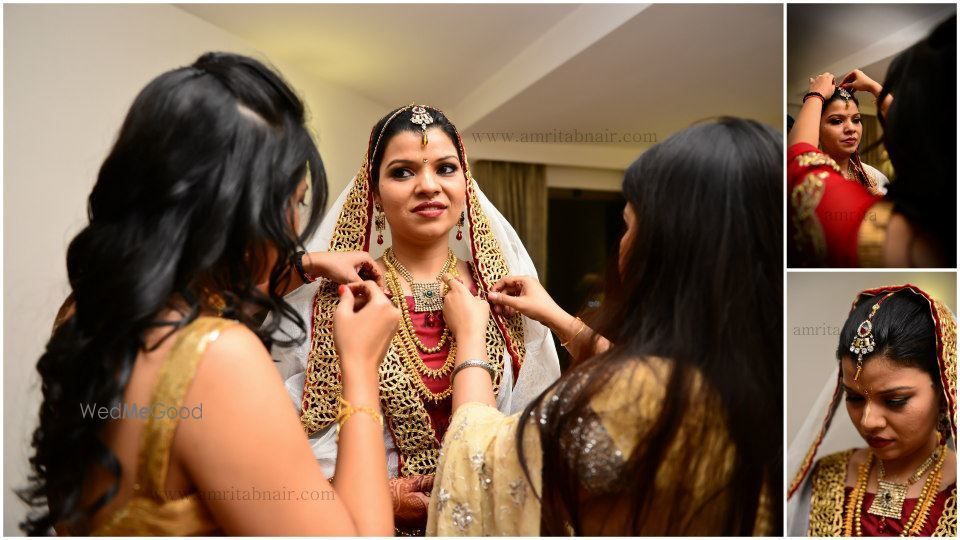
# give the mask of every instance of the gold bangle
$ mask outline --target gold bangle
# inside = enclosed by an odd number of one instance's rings
[[[384,424],[382,415],[376,409],[368,407],[354,407],[341,396],[338,398],[340,407],[336,420],[336,439],[339,440],[339,434],[343,424],[355,413],[365,413],[371,415],[380,425],[382,429]]]
[[[561,343],[561,347],[566,347],[576,339],[583,331],[586,327],[586,325],[579,316],[575,319],[581,323],[579,330],[565,343]]]

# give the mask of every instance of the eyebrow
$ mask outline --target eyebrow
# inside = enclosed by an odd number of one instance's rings
[[[398,163],[402,164],[406,163],[407,164],[416,164],[417,161],[405,159],[395,159],[387,164],[387,168],[391,166]],[[455,158],[458,156],[452,155],[441,157],[434,161],[442,161]]]
[[[913,386],[900,386],[882,390],[874,393],[874,394],[879,395],[883,395],[906,390],[913,390]],[[859,394],[863,393],[855,389],[850,388],[845,383],[841,383],[845,391],[854,393]]]
[[[843,118],[856,116],[860,116],[862,114],[860,113],[855,113],[848,115],[837,113],[833,113],[828,116],[828,118],[832,118],[837,117],[842,119]]]

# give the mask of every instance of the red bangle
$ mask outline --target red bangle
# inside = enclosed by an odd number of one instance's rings
[[[826,98],[821,94],[818,92],[810,92],[804,95],[802,102],[804,102],[805,103],[808,98],[813,97],[817,97],[821,100],[822,104],[826,102]]]

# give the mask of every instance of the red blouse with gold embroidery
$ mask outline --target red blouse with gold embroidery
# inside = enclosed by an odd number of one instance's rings
[[[789,266],[841,267],[876,266],[882,264],[881,248],[891,204],[872,194],[860,183],[843,177],[836,162],[808,143],[796,143],[789,148],[787,165],[789,222]]]

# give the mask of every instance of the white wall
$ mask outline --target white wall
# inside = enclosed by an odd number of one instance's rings
[[[36,422],[40,396],[35,364],[47,339],[55,312],[68,292],[64,252],[70,240],[85,223],[85,204],[99,168],[136,93],[152,78],[166,70],[190,63],[207,50],[227,50],[266,59],[244,41],[178,8],[164,5],[9,5],[4,7],[4,394],[4,534],[20,534],[17,525],[26,510],[11,490],[25,483],[30,434]],[[384,107],[331,85],[278,67],[306,101],[329,177],[332,199],[345,186],[359,165],[371,125],[386,111]]]

